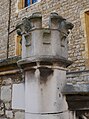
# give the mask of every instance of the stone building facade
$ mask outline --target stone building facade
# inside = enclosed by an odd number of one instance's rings
[[[89,22],[88,24],[89,18],[89,1],[87,0],[42,0],[31,5],[27,7],[22,8],[22,2],[19,0],[2,0],[4,1],[0,1],[0,31],[0,79],[0,118],[3,119],[24,119],[24,109],[20,108],[15,108],[15,104],[11,102],[14,101],[13,96],[13,88],[15,91],[15,84],[18,88],[17,83],[18,85],[23,84],[23,80],[24,76],[20,69],[17,65],[17,61],[21,58],[19,53],[18,50],[21,50],[21,45],[18,37],[16,31],[16,25],[25,17],[31,16],[33,12],[41,12],[42,16],[42,26],[46,28],[48,28],[49,24],[49,16],[51,12],[56,12],[61,16],[71,22],[74,26],[73,30],[70,33],[68,37],[68,59],[74,62],[68,67],[67,78],[68,81],[66,85],[67,85],[64,91],[64,94],[66,94],[68,103],[69,104],[70,112],[72,111],[73,114],[70,114],[70,119],[76,119],[76,114],[78,117],[78,119],[89,118],[89,116],[88,109],[89,111],[88,103],[89,99],[88,94],[89,71],[88,72],[89,66],[89,49],[88,32]],[[78,105],[78,98],[81,103],[79,103],[83,106],[73,106],[72,103],[74,103],[74,105]],[[70,92],[68,88],[70,86],[71,90]],[[85,104],[81,102],[86,102],[86,104]],[[82,89],[79,87],[83,87]],[[21,88],[22,85],[19,87]],[[76,87],[77,91],[75,89]]]
[[[10,1],[5,1],[0,2],[1,7],[0,11],[1,19],[0,21],[1,25],[0,34],[1,32],[1,47],[0,54],[1,59],[3,59],[7,57],[12,57],[16,55],[15,42],[16,33],[14,30],[16,25],[20,20],[26,16],[29,16],[36,11],[41,12],[43,16],[43,26],[48,27],[48,17],[51,12],[56,12],[61,16],[67,19],[74,24],[74,27],[69,37],[69,57],[73,62],[73,63],[70,68],[71,71],[83,70],[87,69],[86,63],[88,58],[88,49],[86,43],[88,42],[86,37],[86,24],[84,20],[85,15],[84,13],[88,12],[88,10],[89,6],[88,1],[59,1],[59,0],[55,2],[56,1],[50,1],[52,0],[46,1],[43,0],[41,1],[31,5],[32,6],[21,9],[18,8],[18,1],[11,1],[11,4]],[[8,36],[8,31],[9,33],[9,39]],[[9,27],[8,25],[9,23]],[[10,40],[7,40],[8,39]]]

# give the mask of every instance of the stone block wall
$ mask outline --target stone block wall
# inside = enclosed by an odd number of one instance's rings
[[[25,119],[25,114],[24,109],[18,108],[13,107],[15,108],[13,108],[12,104],[13,96],[12,98],[13,92],[13,86],[17,86],[22,83],[23,83],[22,77],[19,73],[15,73],[15,74],[0,75],[0,119]],[[68,84],[77,85],[87,83],[88,85],[89,79],[89,71],[80,72],[79,70],[79,72],[67,73],[67,82]],[[76,112],[70,111],[69,113],[70,119],[76,119]],[[85,114],[89,115],[89,111],[86,111],[82,114],[87,115]],[[17,94],[18,98],[20,96],[17,90]],[[20,97],[23,98],[25,97]],[[21,101],[20,99],[19,101]],[[20,87],[19,88],[20,90]]]
[[[41,2],[34,4],[19,11],[17,9],[17,0],[11,0],[11,6],[9,6],[9,0],[4,0],[0,1],[0,59],[4,59],[7,58],[7,54],[8,52],[8,57],[12,57],[15,56],[15,38],[16,34],[15,27],[18,22],[23,18],[26,16],[30,16],[32,13],[37,12],[37,11],[42,13],[43,23],[42,25],[45,27],[48,27],[49,23],[49,16],[51,12],[56,12],[63,17],[67,19],[74,24],[74,27],[70,34],[68,38],[69,47],[69,59],[73,61],[73,64],[69,67],[69,71],[73,71],[84,70],[86,69],[85,64],[86,57],[84,57],[85,55],[85,41],[84,30],[82,26],[81,12],[86,11],[84,10],[89,9],[89,1],[87,0],[46,0],[42,0]],[[0,76],[0,119],[24,119],[24,110],[18,109],[12,109],[12,90],[13,84],[17,84],[22,82],[18,79],[22,78],[19,75],[15,74],[13,75],[6,75]],[[78,81],[75,81],[81,79],[80,83],[86,79],[88,82],[89,78],[88,73],[84,73],[83,71],[82,75],[80,74],[76,75],[72,75],[68,74],[68,80],[69,84],[73,79],[72,83],[76,83]],[[11,7],[10,26],[7,26],[9,25],[8,20],[9,22],[9,8]],[[9,50],[7,50],[7,43],[9,39]],[[8,30],[9,28],[9,33],[8,34]]]
[[[86,69],[85,65],[85,61],[86,57],[84,57],[85,51],[85,43],[84,30],[82,27],[81,13],[82,12],[89,8],[89,1],[87,0],[79,1],[71,0],[56,0],[56,3],[55,0],[41,0],[41,2],[36,3],[31,5],[31,6],[24,8],[23,9],[18,11],[17,8],[17,0],[13,0],[12,2],[11,0],[11,11],[10,22],[9,39],[9,49],[8,56],[11,57],[15,55],[15,39],[16,31],[14,31],[16,25],[18,21],[19,21],[26,16],[30,16],[33,12],[37,12],[37,11],[42,13],[43,21],[43,25],[44,27],[48,27],[49,23],[49,16],[51,12],[56,12],[60,15],[67,19],[74,24],[74,27],[70,34],[68,39],[69,45],[69,59],[73,61],[73,63],[69,68],[69,70],[73,71],[76,70],[76,71],[80,70],[84,70]],[[8,27],[9,9],[9,2],[4,0],[0,2],[1,7],[0,10],[0,32],[1,30],[0,35],[1,33],[0,38],[0,57],[1,59],[6,58],[7,54],[7,49],[8,31]]]
[[[85,70],[87,71],[79,71],[71,72],[67,73],[67,83],[74,84],[78,84],[76,83],[82,84],[86,83],[87,85],[89,81],[89,70]]]
[[[2,1],[0,1],[0,60],[2,58],[6,58],[7,46],[8,32],[8,21],[9,7],[9,2],[6,0]]]
[[[16,74],[12,75],[7,76],[9,75],[0,76],[0,119],[24,119],[24,110],[18,109],[12,109],[12,88],[14,84],[16,84],[20,83],[20,79],[21,79],[20,75]]]

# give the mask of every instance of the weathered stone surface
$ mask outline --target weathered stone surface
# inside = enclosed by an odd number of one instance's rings
[[[87,71],[79,71],[71,72],[67,72],[67,82],[63,90],[64,93],[67,94],[83,94],[81,93],[86,94],[88,94],[89,90],[89,70],[85,70]]]
[[[12,109],[25,109],[25,84],[23,83],[19,83],[21,84],[13,84],[12,91]]]
[[[13,118],[13,112],[8,110],[6,110],[6,117],[9,118]]]
[[[83,66],[83,70],[84,68],[85,61],[84,56],[86,55],[84,54],[89,55],[86,53],[85,53],[86,35],[84,29],[85,31],[85,25],[84,20],[81,22],[84,17],[84,13],[81,18],[80,15],[82,11],[83,14],[83,11],[87,11],[89,7],[89,1],[87,0],[80,1],[76,1],[72,0],[72,5],[70,1],[71,0],[64,0],[66,1],[61,0],[57,0],[57,5],[55,1],[51,0],[43,0],[40,2],[35,4],[30,7],[27,7],[23,9],[18,12],[18,3],[14,0],[13,2],[12,0],[11,8],[12,12],[11,17],[10,27],[10,31],[13,31],[9,36],[9,55],[10,57],[15,55],[15,38],[16,32],[14,30],[17,23],[17,21],[19,21],[24,17],[30,16],[33,12],[42,12],[43,19],[43,26],[48,27],[49,21],[48,22],[48,17],[51,12],[56,12],[60,15],[66,18],[73,23],[75,27],[74,26],[73,33],[72,31],[68,38],[69,40],[69,56],[72,61],[74,61],[74,65],[70,66],[70,70],[74,71],[75,70],[81,70]],[[0,52],[0,58],[6,58],[6,56],[7,36],[8,23],[7,20],[10,17],[5,13],[9,13],[9,5],[8,1],[5,0],[0,2],[0,6],[2,6],[2,8],[0,10],[1,19],[0,22],[0,29],[1,37],[0,45],[1,43]],[[81,63],[81,59],[84,59],[83,63],[82,61]],[[77,60],[77,56],[79,56],[78,58]],[[79,63],[75,62],[78,61]],[[81,64],[81,66],[78,65]],[[6,8],[8,9],[3,9]]]
[[[11,104],[8,102],[6,102],[5,105],[5,109],[8,109],[6,110],[11,109]]]
[[[80,83],[77,82],[76,84],[69,83],[65,85],[65,86],[62,92],[65,94],[83,94],[81,93],[86,94],[88,94],[89,92],[89,83],[87,83],[87,84],[83,82],[83,83],[78,82]],[[71,89],[71,90],[70,91],[70,89]]]
[[[0,116],[3,116],[5,114],[4,111],[6,109],[2,109],[1,111],[0,109]]]
[[[5,78],[2,82],[2,85],[5,85],[12,84],[12,79],[11,78],[7,78],[6,80]]]
[[[29,20],[25,20],[24,22],[27,22],[23,24],[23,23],[23,19],[22,22],[21,20],[23,29],[21,28],[24,33],[23,35],[22,33],[22,59],[29,58],[27,57],[34,56],[48,56],[46,55],[54,56],[56,59],[56,56],[62,57],[66,59],[68,58],[67,38],[69,34],[69,31],[72,30],[73,26],[73,24],[69,22],[65,21],[67,20],[63,18],[58,15],[56,16],[58,17],[52,18],[51,16],[50,20],[50,24],[51,24],[49,28],[48,29],[44,28],[41,29],[39,25],[38,29],[39,27],[39,30],[35,28],[36,29],[30,30],[31,31],[27,34],[28,31],[25,30],[30,29],[31,29],[29,25],[30,24],[29,21],[30,23],[29,19],[27,18],[23,18]],[[38,23],[35,19],[34,17],[32,20],[35,21],[35,24],[39,24]],[[41,25],[42,21],[39,19],[38,19],[40,23]],[[54,23],[55,21],[55,26],[57,26],[57,28],[54,27]],[[56,14],[58,13],[54,13],[52,14]],[[23,31],[24,30],[26,31]],[[48,32],[49,31],[51,32]]]
[[[0,100],[0,116],[3,116],[5,113],[5,105],[2,100],[1,102]]]
[[[52,73],[52,69],[42,68],[41,67],[39,75],[37,78],[35,72],[33,70],[31,71],[26,72],[26,78],[25,76],[26,81],[25,86],[25,108],[26,112],[33,113],[54,113],[54,112],[56,113],[60,111],[63,111],[68,109],[66,101],[64,96],[62,96],[62,92],[61,94],[62,89],[65,84],[66,76],[66,71],[61,70],[53,69],[54,70]],[[40,80],[39,78],[40,76]]]
[[[71,72],[67,72],[67,82],[69,83],[76,84],[77,82],[81,83],[85,82],[87,84],[89,81],[89,70],[85,70],[83,71],[79,71]]]
[[[68,108],[68,106],[64,95],[62,95],[62,89],[64,86],[66,82],[66,69],[65,69],[67,62],[68,64],[67,45],[67,39],[66,39],[69,33],[69,30],[73,28],[73,25],[65,20],[65,19],[60,20],[60,18],[58,15],[59,19],[59,23],[57,23],[56,18],[54,19],[54,18],[50,20],[51,24],[54,25],[54,21],[56,21],[55,24],[55,26],[59,25],[58,26],[57,30],[54,26],[54,30],[53,28],[45,29],[46,28],[40,29],[34,29],[29,31],[31,32],[27,34],[27,33],[22,34],[22,60],[18,61],[18,65],[21,67],[23,67],[25,76],[25,109],[25,118],[27,119],[34,118],[39,119],[39,118],[43,119],[50,118],[48,119],[54,118],[52,119],[60,118],[69,119]],[[42,60],[43,61],[46,60],[47,61],[47,65],[44,61],[44,64],[42,64]],[[36,61],[34,61],[32,59],[33,57]],[[20,87],[16,86],[17,87],[21,90]],[[40,61],[37,61],[38,60],[39,57]],[[28,24],[27,29],[28,27],[30,28]],[[25,29],[25,28],[23,29],[27,32]],[[54,59],[55,61],[54,63],[53,61]],[[15,104],[15,101],[14,103],[11,104]],[[52,62],[51,60],[49,59],[52,59]],[[16,87],[12,88],[15,89],[15,88]],[[19,101],[18,106],[20,102]],[[34,17],[33,20],[34,22]],[[24,28],[24,23],[23,26]],[[64,62],[65,59],[65,64]],[[15,98],[17,95],[16,93],[16,95]]]
[[[22,112],[19,111],[15,113],[15,117],[13,118],[18,119],[25,119],[25,114],[26,113]]]
[[[2,86],[1,89],[1,100],[5,101],[3,102],[7,102],[11,101],[11,86]]]
[[[27,113],[25,117],[27,119],[31,119],[29,118],[34,119],[69,119],[69,112],[64,111],[66,112],[62,113],[56,114],[42,114],[44,115],[38,114],[29,114]]]
[[[31,15],[34,11],[40,11],[42,12],[43,20],[43,26],[48,27],[48,17],[50,13],[51,12],[53,11],[58,12],[59,15],[63,16],[73,23],[74,24],[74,28],[70,35],[69,36],[69,56],[70,60],[74,61],[73,65],[68,68],[72,71],[76,70],[85,70],[85,55],[88,55],[88,53],[85,53],[86,35],[84,32],[85,32],[84,25],[85,22],[83,20],[83,28],[82,25],[82,21],[81,23],[82,18],[80,17],[80,13],[85,11],[88,10],[89,6],[89,1],[87,0],[56,0],[56,3],[55,0],[43,0],[39,3],[35,4],[30,7],[25,8],[17,13],[16,13],[18,10],[17,6],[17,1],[15,0],[13,0],[11,4],[11,16],[10,31],[12,31],[9,35],[9,55],[10,57],[15,55],[15,37],[16,33],[17,32],[13,31],[18,21],[24,17],[27,16]],[[0,3],[0,23],[0,59],[5,58],[6,58],[7,52],[7,48],[8,30],[8,21],[9,15],[8,17],[9,9],[9,1],[5,0],[1,0]],[[88,81],[89,77],[88,75],[84,76],[78,76],[74,78],[75,77],[69,79],[71,82],[71,79],[76,79],[72,82],[77,82],[75,80],[86,80]],[[5,118],[0,118],[3,119],[7,119]],[[89,60],[87,60],[88,61],[89,63]],[[87,47],[86,48],[87,50]]]

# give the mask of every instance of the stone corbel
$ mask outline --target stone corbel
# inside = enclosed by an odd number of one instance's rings
[[[66,39],[70,32],[70,29],[71,31],[74,26],[73,24],[67,21],[65,20],[67,19],[62,19],[59,15],[59,24],[58,28],[60,32],[61,38],[61,46],[64,47],[66,46],[64,46],[65,44],[65,40],[68,40]]]
[[[69,22],[64,18],[63,17],[58,15],[57,13],[53,12],[53,14],[52,12],[50,16],[49,27],[50,29],[54,29],[59,30],[61,38],[61,41],[64,42],[70,32],[70,29],[71,31],[74,26],[73,24]],[[62,46],[64,46],[63,43]]]
[[[17,31],[18,36],[19,35],[22,35],[27,33],[30,32],[30,31],[32,28],[30,20],[26,17],[24,17],[21,22],[22,23],[18,23],[16,27]]]
[[[67,19],[59,19],[59,24],[58,28],[60,31],[61,32],[65,34],[67,36],[70,32],[68,31],[73,30],[71,29],[75,26],[73,24],[67,21],[65,20]]]

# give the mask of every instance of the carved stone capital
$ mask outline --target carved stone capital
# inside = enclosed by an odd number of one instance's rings
[[[66,19],[61,16],[60,16],[56,13],[54,12],[50,14],[49,28],[50,27],[52,29],[57,29],[61,31],[59,32],[65,33],[63,34],[68,35],[69,34],[69,30],[73,30],[72,29],[74,25],[66,20]]]
[[[31,29],[32,28],[30,20],[26,17],[24,17],[21,22],[17,24],[16,29],[17,29],[17,33],[18,35],[22,35],[24,33],[28,33]]]
[[[24,17],[21,22],[16,25],[17,33],[19,35],[20,35],[30,32],[31,29],[34,28],[41,28],[42,26],[42,16],[40,12],[35,12],[37,13],[33,13],[30,17]]]
[[[67,19],[64,19],[60,21],[59,19],[59,24],[58,28],[60,31],[61,32],[65,34],[66,35],[67,35],[71,32],[68,31],[73,30],[71,29],[75,26],[73,24],[67,21],[65,20]]]

